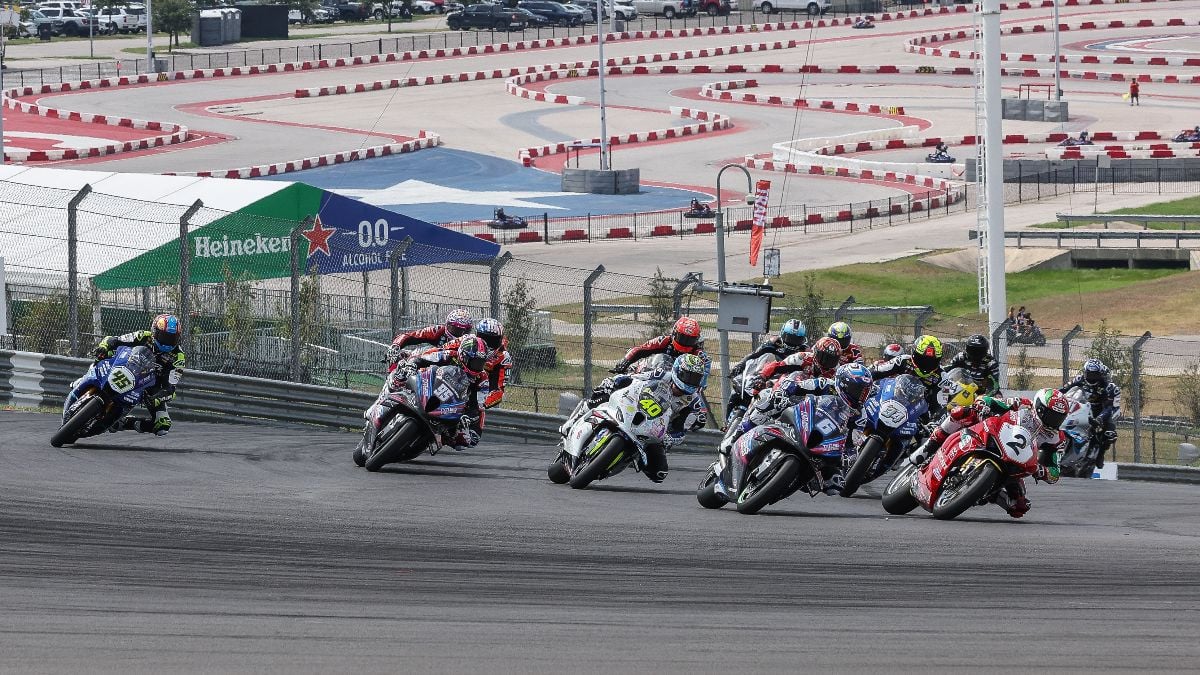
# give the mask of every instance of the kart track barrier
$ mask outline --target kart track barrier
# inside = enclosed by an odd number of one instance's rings
[[[359,430],[364,423],[362,414],[375,400],[375,394],[328,387],[200,371],[188,370],[171,408],[172,417],[180,420],[225,423],[252,423],[258,421],[308,425],[347,430]],[[61,407],[72,383],[86,372],[92,360],[0,349],[0,403],[22,407]],[[501,410],[487,412],[486,429],[489,434],[530,442],[551,443],[558,441],[558,429],[565,418],[546,414]],[[709,453],[720,443],[720,433],[706,430],[692,434],[677,451]],[[47,425],[47,443],[53,429]]]
[[[1106,229],[1109,223],[1115,222],[1136,223],[1142,223],[1144,229],[1148,229],[1149,223],[1178,223],[1185,226],[1191,223],[1200,224],[1200,215],[1168,215],[1146,214],[1069,214],[1057,213],[1056,217],[1058,222],[1073,223],[1102,223]]]
[[[363,424],[362,412],[374,402],[374,394],[327,387],[200,371],[188,371],[177,398],[171,403],[172,416],[180,420],[225,423],[251,423],[264,421],[276,423],[306,424],[335,429],[358,430]],[[0,403],[22,407],[61,407],[72,382],[82,376],[92,360],[0,349]],[[558,428],[565,418],[548,414],[494,410],[487,414],[487,430],[492,435],[529,442],[552,443],[558,440]],[[1200,484],[1200,468],[1168,465],[1120,464],[1120,479]],[[711,429],[691,433],[676,451],[710,455],[720,442],[721,434]],[[47,425],[47,444],[52,429]]]
[[[1021,248],[1024,240],[1054,240],[1054,247],[1062,248],[1064,239],[1068,242],[1067,248],[1078,248],[1078,240],[1094,240],[1096,248],[1100,248],[1103,242],[1134,240],[1136,248],[1142,248],[1143,241],[1174,241],[1174,248],[1195,248],[1200,241],[1200,232],[1157,231],[1083,230],[1040,231],[1021,230],[1005,232],[1006,240],[1016,240],[1017,248]],[[975,239],[978,235],[974,229],[968,232],[969,239]],[[1129,220],[1130,216],[1124,216],[1113,220]]]

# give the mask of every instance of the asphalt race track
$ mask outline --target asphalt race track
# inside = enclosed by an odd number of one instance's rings
[[[549,447],[488,442],[470,453],[449,453],[373,475],[352,466],[350,434],[281,427],[181,423],[167,440],[122,433],[58,451],[48,445],[52,416],[0,411],[0,671],[13,672],[682,672],[986,670],[1192,670],[1200,651],[1195,635],[1200,621],[1200,491],[1188,486],[1069,480],[1032,489],[1033,512],[1014,522],[993,505],[946,524],[923,516],[886,518],[876,498],[795,497],[755,517],[701,510],[693,497],[706,457],[678,454],[664,486],[628,474],[584,492],[550,484],[544,476]]]

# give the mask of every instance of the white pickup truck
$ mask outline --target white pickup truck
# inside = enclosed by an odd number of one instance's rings
[[[144,7],[139,13],[131,12],[129,8],[122,6],[113,6],[101,9],[97,17],[101,25],[112,31],[124,34],[138,32],[145,30],[145,16]]]
[[[696,13],[695,4],[684,0],[633,0],[632,4],[640,15],[660,15],[668,19],[678,16],[688,16]]]
[[[755,0],[754,6],[756,10],[764,14],[786,11],[795,13],[803,11],[812,16],[818,16],[823,14],[831,8],[831,0]]]

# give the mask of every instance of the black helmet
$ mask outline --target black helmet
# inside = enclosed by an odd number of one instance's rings
[[[989,343],[986,337],[980,334],[976,334],[969,337],[966,341],[964,351],[969,362],[978,363],[982,362],[987,355],[989,348]]]

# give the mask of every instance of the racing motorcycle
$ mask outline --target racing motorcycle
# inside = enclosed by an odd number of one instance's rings
[[[469,426],[470,419],[463,415],[471,387],[471,379],[456,365],[432,365],[418,370],[408,367],[399,367],[389,375],[382,393],[368,411],[362,440],[351,455],[355,464],[373,472],[390,463],[410,461],[427,449],[431,457]]]
[[[78,439],[96,435],[104,432],[142,401],[144,393],[157,383],[159,370],[149,347],[118,347],[112,357],[92,363],[85,375],[74,383],[72,391],[75,401],[65,408],[61,427],[52,436],[50,441],[53,448],[75,443]]]
[[[581,401],[559,431],[563,436],[562,449],[547,469],[548,479],[557,484],[566,483],[577,489],[585,488],[593,482],[614,476],[630,466],[645,461],[646,447],[666,445],[669,422],[671,418],[669,381],[663,380],[657,382],[635,381],[628,386],[613,392],[608,401],[588,410],[588,401]]]
[[[839,487],[842,454],[846,440],[846,426],[838,420],[845,419],[845,405],[837,396],[809,396],[784,411],[777,422],[757,427],[740,436],[728,452],[721,452],[698,486],[697,500],[704,508],[717,509],[732,501],[740,514],[753,514],[803,488],[813,496],[831,487]]]
[[[950,520],[960,515],[973,506],[995,502],[1007,481],[1037,474],[1039,462],[1037,450],[1032,446],[1031,431],[1005,417],[996,430],[990,431],[987,421],[967,428],[950,437],[930,460],[920,468],[907,462],[884,490],[881,503],[887,512],[896,515],[905,514],[920,506],[931,512],[935,519]]]
[[[860,486],[874,480],[891,469],[915,436],[921,431],[920,419],[929,408],[925,398],[926,389],[917,378],[907,373],[893,378],[888,378],[878,382],[855,424],[851,437],[853,447],[844,454],[848,465],[840,494],[844,497],[852,496]]]
[[[751,385],[765,366],[778,360],[776,354],[768,353],[748,362],[739,376],[731,379],[731,403],[726,420],[727,429],[742,418],[754,396]],[[737,403],[732,402],[736,399]]]
[[[1062,427],[1068,439],[1068,446],[1060,460],[1061,475],[1090,478],[1094,472],[1096,459],[1099,453],[1099,435],[1102,431],[1091,413],[1091,406],[1083,389],[1075,389],[1065,395],[1070,402],[1070,410]]]

